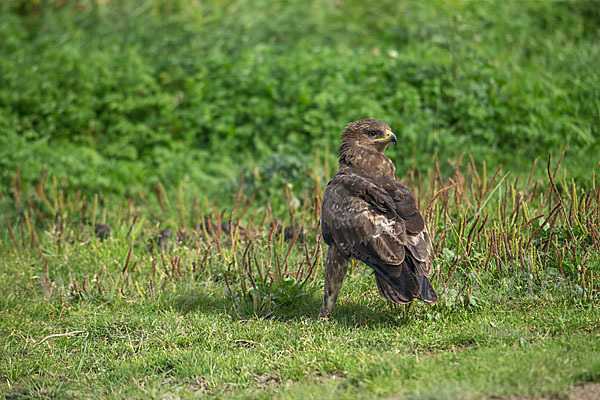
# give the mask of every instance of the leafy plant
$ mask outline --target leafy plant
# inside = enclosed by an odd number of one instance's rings
[[[19,166],[24,185],[32,184],[43,169],[66,181],[69,190],[92,195],[98,192],[132,197],[141,191],[147,196],[159,181],[173,189],[182,182],[211,198],[225,195],[229,181],[237,182],[239,174],[259,168],[261,176],[281,176],[292,184],[303,179],[289,176],[316,147],[329,158],[332,170],[338,137],[347,122],[368,116],[386,120],[402,138],[402,146],[390,152],[402,171],[419,164],[424,172],[429,166],[434,152],[444,161],[468,150],[477,162],[510,165],[513,173],[526,173],[530,159],[570,146],[566,161],[579,183],[583,183],[593,156],[585,156],[587,168],[574,167],[582,154],[595,154],[598,147],[598,106],[600,81],[592,66],[598,65],[598,26],[593,9],[580,2],[551,3],[509,3],[403,4],[388,0],[368,7],[354,0],[342,6],[315,1],[283,3],[236,1],[234,7],[222,0],[204,4],[150,0],[61,2],[13,0],[0,5],[0,130],[0,187],[9,188],[11,175]],[[450,167],[443,161],[439,167],[448,172]]]

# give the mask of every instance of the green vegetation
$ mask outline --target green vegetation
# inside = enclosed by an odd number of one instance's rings
[[[453,176],[444,177],[435,172],[419,180],[412,169],[404,180],[412,185],[424,184],[419,199],[435,238],[436,271],[432,281],[441,298],[433,307],[418,303],[410,309],[390,309],[378,295],[371,271],[354,264],[330,321],[317,321],[322,284],[324,247],[318,234],[320,178],[315,179],[313,190],[296,207],[289,197],[288,220],[304,229],[284,238],[284,228],[267,207],[261,213],[240,187],[233,210],[200,214],[198,202],[186,203],[182,196],[158,191],[156,202],[141,198],[99,208],[95,200],[63,195],[62,188],[37,184],[35,193],[21,192],[17,182],[13,198],[3,198],[4,208],[12,211],[1,250],[0,279],[11,284],[2,291],[0,385],[9,398],[89,397],[98,398],[146,397],[167,398],[205,394],[217,398],[251,397],[373,398],[394,395],[410,398],[486,398],[496,396],[568,395],[576,385],[600,381],[600,289],[600,186],[585,191],[564,180],[555,183],[559,168],[549,160],[548,183],[531,180],[521,184],[499,171],[490,178],[471,162],[456,166]],[[177,239],[162,243],[158,230],[168,224],[178,225]],[[105,240],[95,238],[93,227],[101,222],[114,228]]]
[[[8,0],[0,5],[0,166],[0,186],[7,188],[17,165],[26,184],[36,180],[44,166],[57,177],[67,179],[69,189],[93,193],[128,195],[152,191],[158,181],[173,187],[183,180],[191,190],[202,192],[212,199],[223,181],[236,182],[240,170],[275,163],[283,170],[298,157],[306,166],[317,148],[334,159],[339,134],[348,121],[374,116],[389,123],[402,139],[402,145],[391,153],[401,171],[410,167],[413,153],[424,170],[430,167],[434,152],[445,162],[468,150],[477,161],[508,165],[513,172],[524,172],[535,157],[560,152],[566,144],[570,145],[566,161],[572,173],[583,181],[597,161],[600,112],[600,77],[595,66],[600,64],[599,11],[598,2],[483,2],[453,1],[415,2],[379,1],[376,5],[359,1],[223,1],[197,2],[148,0],[63,2],[58,0]]]
[[[569,397],[600,392],[600,187],[597,179],[600,109],[600,9],[596,2],[493,2],[445,1],[366,4],[360,1],[323,2],[108,0],[12,0],[0,3],[0,221],[0,282],[0,393],[7,398],[370,398],[449,399]],[[438,304],[391,308],[378,295],[371,271],[354,263],[330,320],[318,321],[325,251],[318,225],[323,187],[335,169],[335,149],[344,124],[362,117],[376,117],[389,122],[403,142],[387,152],[397,165],[399,178],[413,189],[435,240],[436,268],[432,281],[441,296]],[[94,230],[102,223],[112,228],[102,241]]]

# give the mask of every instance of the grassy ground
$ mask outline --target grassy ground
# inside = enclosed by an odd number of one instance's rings
[[[397,149],[389,149],[400,171],[411,167],[413,156],[423,172],[432,167],[432,154],[438,153],[441,168],[447,171],[446,159],[455,160],[462,152],[470,152],[478,163],[485,159],[492,168],[500,162],[517,174],[526,174],[533,159],[570,147],[565,160],[571,174],[582,184],[597,162],[600,112],[600,77],[595,66],[600,64],[600,8],[597,1],[408,1],[384,0],[368,5],[359,0],[323,1],[214,0],[203,2],[148,0],[43,0],[5,0],[0,7],[0,61],[0,186],[7,189],[18,166],[25,185],[36,181],[43,168],[67,182],[69,191],[81,190],[85,194],[135,196],[138,192],[151,193],[159,181],[171,189],[184,181],[187,190],[206,196],[210,202],[234,189],[241,171],[251,178],[255,167],[262,182],[280,184],[273,169],[295,185],[302,185],[305,177],[294,173],[309,164],[317,148],[334,164],[339,135],[346,123],[362,118],[382,118],[402,140]]]
[[[564,395],[572,391],[572,386],[600,380],[600,312],[597,306],[553,302],[539,306],[529,302],[513,302],[491,305],[480,311],[452,310],[431,319],[431,310],[420,306],[407,316],[400,312],[374,317],[385,305],[382,301],[364,300],[365,293],[356,289],[356,278],[348,282],[333,321],[317,322],[318,299],[314,296],[270,320],[240,321],[230,313],[230,304],[224,301],[222,286],[189,285],[189,292],[179,290],[152,301],[124,299],[110,302],[86,301],[64,308],[41,300],[26,302],[2,299],[11,312],[3,312],[3,389],[8,398],[137,398],[142,397],[171,398],[208,394],[213,397],[280,398],[375,398],[393,396],[400,398],[480,398],[520,396]],[[50,334],[74,334],[41,340]]]
[[[597,180],[600,108],[600,7],[596,1],[377,1],[292,1],[12,0],[0,1],[0,371],[0,394],[8,398],[276,398],[539,399],[600,397],[600,187]],[[435,273],[432,280],[441,300],[435,305],[391,309],[378,295],[371,271],[354,264],[330,320],[316,321],[322,287],[324,247],[318,226],[322,189],[333,172],[340,131],[348,122],[365,117],[381,118],[391,125],[401,142],[388,151],[403,181],[415,191],[434,239]],[[103,241],[95,231],[103,223],[112,229]]]
[[[390,308],[378,295],[371,271],[354,264],[330,321],[317,321],[322,284],[323,245],[316,229],[321,191],[319,184],[295,207],[291,198],[288,219],[303,227],[302,234],[278,234],[279,220],[240,191],[230,217],[220,211],[195,215],[195,206],[160,191],[154,209],[149,200],[131,200],[111,209],[96,206],[93,199],[66,197],[40,183],[35,194],[16,190],[12,198],[3,197],[8,228],[1,242],[0,280],[7,282],[1,294],[0,387],[7,398],[174,398],[206,395],[215,398],[538,398],[542,396],[565,398],[573,393],[595,393],[600,376],[599,242],[600,190],[593,181],[587,191],[554,179],[552,162],[547,182],[511,183],[501,171],[493,177],[479,176],[473,164],[458,166],[453,176],[443,177],[434,172],[423,178],[419,199],[435,238],[436,268],[433,282],[441,296],[437,305]],[[179,241],[161,242],[159,230],[177,221]],[[93,227],[102,221],[114,229],[103,242],[94,236]]]

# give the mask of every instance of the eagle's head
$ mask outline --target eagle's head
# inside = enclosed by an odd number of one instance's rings
[[[386,123],[376,119],[362,119],[348,124],[341,136],[342,143],[351,146],[359,146],[368,149],[372,149],[382,153],[390,142],[397,143],[397,138]]]

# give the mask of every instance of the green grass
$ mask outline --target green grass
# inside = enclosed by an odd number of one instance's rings
[[[0,10],[0,77],[0,186],[8,189],[17,166],[26,184],[35,182],[43,168],[67,183],[70,191],[134,196],[141,190],[148,196],[159,181],[173,189],[182,181],[187,189],[211,199],[228,194],[240,173],[277,167],[287,180],[301,186],[304,178],[293,173],[298,164],[309,164],[316,148],[334,164],[339,135],[348,122],[372,116],[388,122],[402,140],[397,149],[389,149],[401,171],[411,167],[413,153],[422,172],[431,167],[432,154],[437,153],[445,170],[447,161],[468,150],[478,162],[486,160],[490,166],[501,163],[524,175],[533,159],[570,147],[565,160],[573,176],[582,184],[597,162],[600,112],[600,78],[595,66],[600,64],[600,8],[595,1],[442,1],[414,2],[380,1],[375,5],[356,0],[339,2],[295,1],[279,3],[263,0],[193,2],[150,0],[107,1],[7,0]],[[262,181],[272,179],[268,174],[261,174]]]
[[[196,390],[214,397],[290,397],[331,398],[356,396],[363,398],[404,395],[409,398],[474,398],[517,395],[566,394],[575,385],[600,379],[599,312],[597,307],[553,303],[539,307],[531,304],[507,303],[478,312],[453,310],[433,321],[426,318],[428,310],[420,307],[408,317],[396,314],[373,319],[360,327],[355,325],[375,312],[357,307],[357,299],[361,294],[347,286],[333,321],[323,323],[316,320],[318,298],[271,320],[239,321],[232,315],[219,287],[195,286],[192,293],[173,293],[160,300],[146,301],[83,302],[64,309],[38,300],[3,315],[3,388],[8,396],[69,397],[117,398],[128,397],[163,397],[167,392],[179,396],[192,396]],[[75,330],[86,331],[72,337],[52,338],[37,346],[33,341],[49,335]],[[382,302],[372,301],[374,308],[382,308]]]
[[[598,183],[600,100],[600,7],[597,1],[378,1],[288,1],[38,0],[0,1],[0,248],[0,394],[7,398],[381,398],[418,399],[567,398],[579,387],[592,392],[600,380],[600,191]],[[348,121],[372,116],[391,124],[401,143],[388,151],[402,180],[415,191],[434,239],[435,271],[432,281],[440,296],[438,304],[391,309],[378,295],[371,271],[354,264],[329,321],[318,321],[325,251],[318,228],[322,189],[335,169],[339,135]],[[147,249],[165,227],[186,237],[161,252]],[[304,233],[287,242],[277,231],[287,225],[302,225]],[[108,223],[114,231],[103,243],[93,235],[97,224]],[[241,229],[219,233],[220,222],[239,223]]]
[[[329,321],[316,319],[321,299],[324,248],[315,226],[318,216],[319,182],[297,207],[289,206],[289,219],[304,226],[304,234],[288,242],[276,234],[273,215],[239,191],[235,210],[196,215],[182,197],[159,192],[157,202],[129,200],[106,209],[85,198],[61,197],[61,191],[38,185],[36,193],[21,192],[17,183],[12,198],[3,197],[8,231],[0,238],[0,280],[9,283],[0,294],[0,388],[8,398],[174,398],[204,395],[214,398],[411,398],[420,399],[567,396],[579,385],[600,381],[599,237],[600,197],[594,180],[588,192],[560,181],[517,183],[508,181],[501,172],[491,179],[467,163],[445,178],[432,171],[417,194],[434,236],[436,267],[433,282],[441,298],[433,307],[420,303],[407,310],[400,306],[392,309],[378,295],[371,271],[354,264]],[[185,242],[166,247],[166,253],[148,251],[148,241],[167,225],[191,235]],[[244,228],[220,235],[209,232],[210,221],[228,220],[229,211],[233,224]],[[94,224],[108,222],[115,231],[102,243],[93,235]],[[197,222],[206,221],[197,237],[192,234]]]

